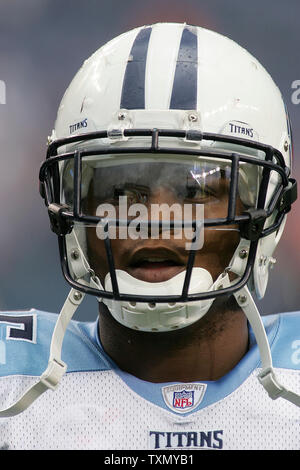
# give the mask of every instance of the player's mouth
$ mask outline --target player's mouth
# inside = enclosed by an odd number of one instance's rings
[[[185,264],[176,252],[163,248],[165,249],[140,249],[134,253],[127,268],[127,272],[135,278],[148,282],[163,282],[173,277],[185,269]]]

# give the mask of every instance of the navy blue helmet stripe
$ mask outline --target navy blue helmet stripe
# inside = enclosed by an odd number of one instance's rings
[[[197,65],[198,57],[197,34],[193,32],[190,28],[184,28],[182,34],[178,55],[171,98],[170,105],[170,109],[179,109],[188,110],[197,108]]]
[[[140,30],[133,43],[125,72],[122,90],[120,107],[123,109],[145,109],[145,75],[147,55],[149,42],[152,29],[151,26]]]

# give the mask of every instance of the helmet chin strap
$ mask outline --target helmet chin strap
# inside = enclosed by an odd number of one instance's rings
[[[0,417],[11,417],[21,413],[25,410],[42,394],[49,389],[54,390],[56,389],[62,377],[66,371],[67,366],[61,359],[61,353],[64,336],[69,322],[83,299],[84,295],[72,288],[59,315],[54,329],[51,342],[48,366],[37,382],[26,391],[21,398],[9,407],[0,411]]]
[[[300,395],[290,391],[280,384],[277,379],[274,372],[272,362],[272,358],[269,344],[265,329],[260,315],[253,298],[247,286],[245,286],[234,295],[238,304],[244,312],[253,330],[256,339],[260,354],[262,369],[258,375],[258,379],[267,392],[270,398],[274,400],[280,397],[283,398],[300,407]]]
[[[214,299],[209,299],[186,302],[171,302],[167,303],[149,302],[137,302],[119,301],[103,298],[102,301],[108,308],[112,316],[120,323],[129,328],[149,332],[153,331],[157,332],[170,331],[183,328],[194,323],[205,315],[213,303]],[[141,296],[176,296],[182,290],[186,273],[186,271],[181,272],[170,279],[162,282],[147,282],[137,279],[126,272],[121,270],[116,270],[116,275],[120,293],[125,293],[133,295],[137,293]],[[214,283],[212,277],[206,269],[196,267],[193,268],[189,286],[189,294],[201,292],[209,292],[230,286],[229,276],[227,272],[222,273]],[[107,274],[105,281],[105,289],[112,292],[112,286],[110,274]]]
[[[27,390],[17,401],[7,408],[0,411],[0,418],[11,417],[19,414],[25,410],[40,396],[49,389],[55,391],[67,369],[67,365],[62,361],[61,356],[63,341],[68,325],[85,295],[77,291],[72,288],[60,312],[52,335],[48,365],[36,383],[27,389]],[[283,398],[300,407],[300,396],[290,391],[280,384],[275,375],[272,364],[272,359],[269,344],[263,323],[257,308],[248,288],[245,286],[234,294],[238,304],[244,312],[253,330],[259,349],[262,365],[262,370],[258,375],[258,379],[272,399]],[[211,290],[226,287],[230,284],[228,273],[232,269],[228,268],[219,277],[215,283],[211,286]],[[99,288],[99,280],[91,275],[89,281],[81,281],[84,283]],[[203,304],[200,318],[207,313],[213,300],[208,304]],[[85,268],[82,277],[86,275],[85,269],[89,269],[86,259],[84,259]],[[209,276],[206,275],[205,282],[209,282]],[[194,322],[199,318],[198,314]]]
[[[108,299],[102,299],[102,301],[108,308],[112,316],[120,323],[125,326],[133,329],[151,332],[156,331],[160,332],[183,328],[194,323],[203,317],[208,311],[215,299],[213,298],[188,302],[165,303],[149,302],[137,302],[120,301]],[[247,261],[245,256],[238,256],[241,251],[248,253],[249,247],[249,241],[241,239],[241,240],[233,255],[229,265],[218,278],[214,282],[210,272],[206,269],[198,267],[193,267],[189,287],[188,295],[195,294],[201,292],[212,292],[221,289],[227,288],[231,285],[228,273],[232,271],[238,278],[244,273]],[[178,296],[182,291],[185,279],[186,271],[181,272],[170,279],[162,282],[145,282],[134,277],[122,270],[116,270],[116,276],[120,293],[125,293],[133,295],[137,293],[141,296],[147,297],[148,296],[156,297],[163,296]],[[108,273],[105,278],[104,284],[107,291],[113,291],[110,273]]]

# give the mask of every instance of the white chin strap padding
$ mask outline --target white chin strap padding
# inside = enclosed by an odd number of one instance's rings
[[[115,319],[123,325],[132,329],[147,331],[168,331],[185,327],[195,322],[205,315],[209,309],[214,299],[182,303],[153,303],[117,301],[108,299],[102,299]],[[116,274],[120,293],[124,293],[143,296],[168,296],[181,294],[186,273],[186,271],[181,272],[169,280],[162,282],[146,282],[135,278],[124,271],[120,270],[116,270]],[[189,288],[189,294],[201,292],[207,292],[215,290],[217,282],[214,284],[211,274],[206,270],[202,268],[193,268]],[[112,285],[109,273],[105,279],[105,289],[112,292]],[[222,276],[222,286],[226,288],[224,276]],[[218,287],[220,283],[218,279]]]
[[[290,391],[280,384],[277,379],[274,372],[272,362],[272,358],[269,343],[263,323],[253,298],[250,293],[248,288],[245,285],[243,288],[234,294],[237,302],[244,312],[251,326],[255,336],[261,357],[262,369],[258,376],[258,379],[265,389],[270,397],[274,400],[280,397],[289,401],[298,406],[300,406],[300,396],[295,393]]]

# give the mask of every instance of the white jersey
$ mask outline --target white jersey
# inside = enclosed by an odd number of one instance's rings
[[[119,369],[104,352],[98,337],[98,322],[90,323],[71,321],[64,340],[62,358],[68,364],[68,369],[57,390],[46,392],[21,414],[11,418],[0,418],[0,449],[90,449],[133,450],[150,449],[159,451],[207,449],[300,449],[300,409],[282,398],[272,401],[257,380],[260,364],[258,348],[250,330],[250,347],[248,352],[232,371],[218,381],[183,383],[150,383],[139,379]],[[58,315],[32,310],[24,312],[0,313],[0,409],[8,407],[34,382],[47,366],[51,336]],[[272,351],[275,372],[280,382],[293,391],[300,393],[300,313],[263,317]]]

